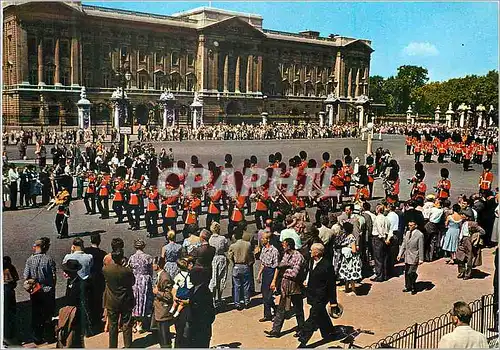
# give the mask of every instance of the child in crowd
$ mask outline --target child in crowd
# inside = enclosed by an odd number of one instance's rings
[[[194,263],[192,257],[188,257],[177,260],[177,264],[180,270],[180,272],[175,276],[174,281],[174,286],[172,290],[172,293],[174,297],[174,302],[169,312],[172,313],[174,318],[178,317],[182,311],[186,302],[189,302],[189,300],[193,286],[191,282],[190,275],[190,271],[192,268]]]

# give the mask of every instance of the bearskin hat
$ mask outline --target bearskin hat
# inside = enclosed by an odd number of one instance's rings
[[[324,152],[322,155],[322,159],[325,161],[328,161],[330,158],[330,154],[328,152]]]
[[[232,155],[230,154],[226,154],[224,160],[225,158],[225,162],[227,163],[231,163],[232,161]]]
[[[491,161],[487,160],[483,162],[483,168],[486,170],[491,170],[492,166],[492,165]]]
[[[373,165],[374,161],[374,158],[372,156],[368,156],[366,159],[366,164],[369,165]]]
[[[352,158],[350,155],[347,155],[345,158],[345,163],[347,164],[351,164],[353,159]]]
[[[282,160],[282,154],[280,152],[276,152],[275,155],[275,159],[277,162],[281,162]]]
[[[299,155],[302,160],[307,159],[307,153],[304,151],[300,151]]]
[[[351,153],[350,149],[346,147],[347,148],[344,148],[343,152],[344,156],[350,156],[351,154]]]
[[[448,178],[449,176],[449,170],[447,168],[443,168],[440,170],[440,174],[442,178]]]

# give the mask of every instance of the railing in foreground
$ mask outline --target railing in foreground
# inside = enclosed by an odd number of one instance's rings
[[[454,327],[451,320],[450,312],[447,313],[422,323],[416,323],[405,329],[384,338],[365,348],[437,348],[440,339],[444,335],[453,331]],[[472,328],[486,335],[489,341],[495,339],[499,334],[488,329],[494,327],[494,320],[495,316],[493,310],[493,294],[484,295],[479,299],[474,301],[469,304],[473,313],[470,325]]]

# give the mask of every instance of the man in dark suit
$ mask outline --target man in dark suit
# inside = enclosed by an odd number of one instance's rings
[[[212,261],[215,255],[215,248],[209,245],[208,241],[209,241],[211,233],[208,230],[204,229],[200,231],[200,246],[196,248],[192,251],[191,256],[195,259],[193,268],[191,272],[191,280],[194,285],[201,284],[206,284],[208,285],[212,277]]]
[[[159,343],[161,348],[170,348],[171,346],[172,335],[170,332],[170,327],[173,316],[169,311],[173,303],[173,297],[172,292],[173,282],[169,274],[164,269],[165,262],[163,258],[156,257],[153,261],[153,268],[154,272],[157,276],[156,282],[153,288],[153,294],[155,295],[154,302],[154,320],[158,325],[158,333]]]
[[[132,270],[122,265],[124,254],[122,249],[116,249],[111,254],[114,264],[106,265],[103,269],[103,274],[106,282],[106,286],[104,294],[104,307],[106,308],[109,322],[109,348],[117,348],[118,342],[118,322],[121,315],[122,324],[124,347],[127,348],[131,347],[132,341],[132,310],[135,305],[135,301],[132,288],[135,282],[135,278],[132,272]]]
[[[307,343],[315,331],[319,328],[322,336],[325,340],[331,338],[334,330],[332,323],[326,309],[327,304],[334,310],[338,309],[336,289],[336,280],[332,265],[330,261],[323,258],[324,254],[324,246],[320,243],[316,243],[311,246],[311,258],[308,276],[305,281],[307,301],[311,307],[309,317],[300,331],[298,339],[300,343],[299,347],[304,347]]]

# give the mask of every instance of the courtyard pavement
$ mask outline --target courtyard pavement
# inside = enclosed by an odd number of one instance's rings
[[[390,334],[417,322],[421,322],[448,311],[453,303],[458,300],[471,301],[492,292],[493,257],[491,249],[484,249],[483,254],[483,264],[474,274],[475,278],[467,281],[456,279],[456,266],[446,265],[443,259],[419,267],[419,293],[413,296],[401,292],[404,282],[400,265],[400,276],[383,283],[363,281],[360,287],[361,295],[348,297],[339,291],[339,301],[344,305],[345,313],[335,324],[372,330],[374,335],[359,335],[357,345],[368,345]],[[172,147],[176,159],[190,160],[191,155],[196,154],[203,165],[210,160],[222,165],[226,153],[232,153],[236,169],[241,167],[244,159],[256,154],[260,165],[265,166],[268,155],[272,152],[281,151],[284,161],[304,150],[319,162],[324,151],[330,152],[332,159],[341,158],[344,147],[349,147],[354,157],[363,159],[366,148],[366,142],[350,139],[334,139],[330,140],[204,141],[166,142],[154,145],[158,150],[162,147]],[[30,256],[32,242],[43,235],[53,239],[49,253],[58,264],[57,298],[64,296],[65,283],[60,272],[62,258],[70,251],[71,239],[56,240],[54,224],[55,210],[25,209],[13,212],[3,211],[2,228],[2,248],[5,255],[10,255],[21,276],[26,259]],[[263,324],[256,321],[263,316],[259,294],[254,299],[252,308],[243,311],[229,310],[218,314],[213,329],[212,346],[239,346],[249,348],[273,348],[296,347],[298,343],[290,331],[280,339],[267,339],[262,331],[272,327],[269,323]],[[133,240],[138,237],[145,239],[147,245],[145,251],[153,256],[159,254],[164,238],[147,238],[145,227],[139,231],[129,231],[126,224],[115,225],[113,218],[102,220],[97,215],[89,216],[83,215],[85,211],[83,201],[74,201],[71,206],[70,231],[71,236],[82,236],[88,245],[91,232],[101,232],[103,250],[109,250],[112,237],[122,237],[126,243],[125,252],[128,257],[133,253]],[[404,137],[384,134],[384,141],[374,141],[373,147],[389,148],[401,166],[401,191],[403,199],[407,198],[410,187],[405,180],[414,174],[413,157],[405,155]],[[464,172],[459,165],[448,163],[452,182],[451,197],[453,201],[461,193],[471,194],[476,191],[478,180],[482,167],[475,165],[473,171]],[[21,334],[27,340],[29,336],[29,297],[20,284],[17,289],[18,310],[23,314],[18,321]],[[438,180],[441,163],[424,164],[429,192]],[[106,333],[85,340],[87,347],[105,348],[108,344]],[[150,334],[143,334],[134,341],[134,347],[156,346]],[[374,187],[375,197],[383,197],[382,180],[377,180]],[[295,318],[286,321],[283,329],[285,332],[295,326]],[[8,146],[9,159],[16,159],[17,150],[12,146]],[[250,230],[255,230],[253,216],[248,218]],[[230,296],[231,282],[229,277],[225,295]],[[317,342],[320,338],[318,331],[309,343]],[[222,233],[227,229],[227,219],[222,220]],[[498,173],[497,163],[495,159],[493,172]],[[320,346],[334,346],[339,344],[331,343]]]

